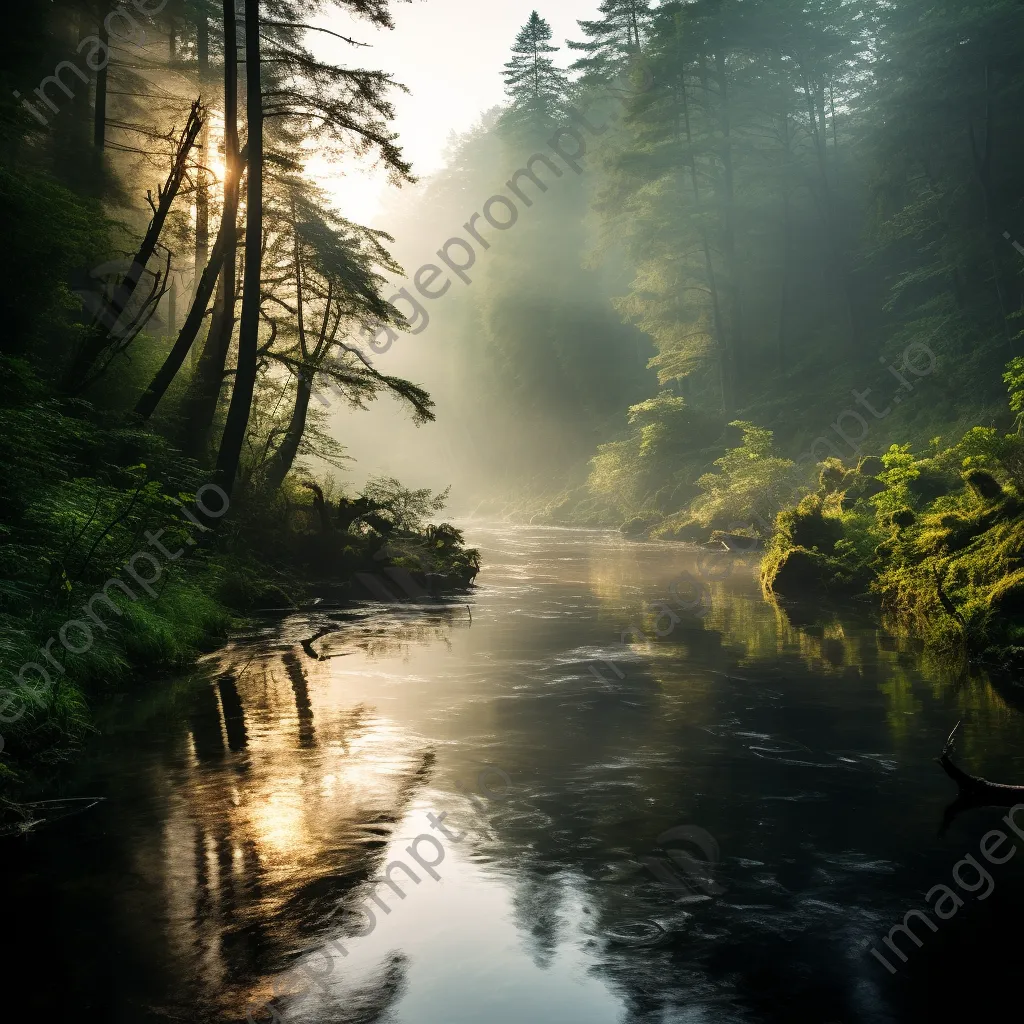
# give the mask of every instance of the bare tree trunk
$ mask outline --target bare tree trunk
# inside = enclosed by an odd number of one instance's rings
[[[145,420],[151,416],[184,362],[195,341],[209,305],[223,260],[228,230],[227,222],[223,221],[210,260],[204,269],[196,287],[190,311],[174,345],[135,408],[135,412]]]
[[[173,277],[169,283],[168,294],[168,315],[167,324],[168,328],[167,335],[172,337],[177,330],[177,303],[178,289],[177,278]]]
[[[297,217],[293,200],[292,204],[293,254],[296,289],[297,324],[300,354],[302,362],[298,375],[296,396],[288,428],[266,471],[265,482],[268,489],[274,491],[280,487],[294,463],[305,429],[310,399],[317,369],[336,337],[342,314],[339,306],[332,330],[330,330],[333,289],[333,281],[328,288],[322,321],[311,350],[308,340],[303,306],[304,292]]]
[[[107,64],[105,63],[96,73],[93,136],[96,162],[98,166],[102,166],[102,156],[105,144],[106,113],[107,103]],[[99,29],[99,36],[104,48],[104,53],[109,53],[109,33],[101,17],[101,23]]]
[[[217,459],[216,477],[220,487],[230,495],[237,475],[254,393],[258,362],[258,339],[260,319],[263,227],[263,121],[260,64],[260,23],[259,0],[245,0],[245,33],[248,175],[246,213],[245,261],[237,363],[231,401]]]
[[[273,457],[266,472],[266,486],[269,491],[275,491],[280,487],[294,463],[304,433],[315,374],[313,370],[303,370],[299,374],[295,401],[291,418],[283,440]]]
[[[193,278],[193,297],[197,294],[202,274],[209,260],[209,177],[207,169],[209,162],[209,121],[204,124],[200,142],[201,159],[197,170],[196,187],[196,206],[195,251]],[[207,19],[204,13],[200,13],[196,22],[197,38],[197,58],[200,87],[205,89],[209,78],[209,52]]]
[[[187,122],[179,137],[173,162],[163,187],[159,188],[157,204],[148,193],[147,198],[153,211],[153,217],[130,268],[104,309],[99,323],[79,350],[65,379],[64,386],[68,392],[77,393],[94,380],[89,375],[100,356],[119,341],[117,322],[127,308],[154,253],[171,207],[185,175],[189,158],[205,119],[205,111],[198,98],[192,105]]]
[[[226,238],[224,255],[211,324],[192,384],[187,404],[185,450],[195,458],[203,462],[215,417],[219,397],[225,376],[225,367],[235,323],[237,256],[237,232],[232,230]],[[238,124],[237,30],[235,0],[223,0],[224,44],[225,62],[224,66],[225,172],[222,223],[236,226],[242,165],[239,155]]]

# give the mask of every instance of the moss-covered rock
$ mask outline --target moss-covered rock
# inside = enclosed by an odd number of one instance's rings
[[[836,544],[842,537],[842,524],[836,517],[825,515],[825,505],[820,495],[808,495],[794,508],[786,510],[779,514],[777,521],[777,530],[786,546],[814,549],[827,553],[833,553]]]
[[[709,538],[710,528],[686,513],[682,513],[676,516],[666,519],[651,529],[650,535],[656,539],[695,543],[705,542]]]
[[[886,490],[886,485],[874,477],[858,474],[853,477],[846,489],[842,501],[842,508],[847,509],[853,508],[858,502],[869,499]]]
[[[834,575],[834,569],[828,557],[818,552],[802,547],[792,547],[777,553],[776,557],[764,560],[761,579],[762,585],[766,592],[779,596],[800,597],[825,589]]]
[[[746,554],[763,549],[763,540],[759,537],[750,533],[732,533],[720,530],[716,530],[711,533],[710,543],[720,545],[730,551],[741,554]]]
[[[824,495],[841,490],[845,487],[848,479],[851,475],[839,458],[829,457],[821,464],[818,479],[820,493]]]
[[[993,475],[983,470],[975,469],[968,473],[964,478],[965,482],[977,496],[987,501],[993,501],[1003,497],[1004,493],[1003,487]]]
[[[857,468],[857,472],[859,476],[875,477],[879,476],[884,470],[884,464],[882,458],[875,456],[868,456],[861,459]]]
[[[962,486],[962,482],[954,473],[940,465],[934,459],[926,459],[915,462],[913,467],[917,474],[914,478],[907,481],[907,487],[914,500],[920,505],[926,505],[957,490]]]
[[[913,525],[917,517],[915,512],[909,508],[902,508],[893,514],[892,521],[893,525],[900,529],[905,529]]]
[[[647,536],[652,528],[660,523],[663,518],[659,515],[642,515],[635,516],[620,525],[619,530],[624,536],[632,538]]]
[[[991,590],[988,597],[988,607],[993,614],[1007,620],[1019,619],[1024,618],[1024,567],[1000,579]]]

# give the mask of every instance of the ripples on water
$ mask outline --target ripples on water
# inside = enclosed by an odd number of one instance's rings
[[[938,838],[943,808],[955,794],[933,762],[953,722],[965,718],[964,767],[996,779],[1024,779],[1022,728],[1013,690],[980,677],[958,683],[864,619],[825,613],[791,615],[762,601],[750,563],[714,586],[711,612],[702,619],[683,616],[668,637],[655,637],[651,609],[694,557],[681,546],[631,543],[604,533],[466,525],[486,567],[473,594],[436,604],[326,608],[265,621],[204,662],[194,675],[123,699],[102,712],[102,736],[55,796],[105,798],[86,812],[55,818],[25,837],[0,838],[7,885],[8,987],[42,970],[50,979],[21,994],[35,1020],[242,1021],[249,1006],[256,1021],[422,1024],[776,1021],[794,1022],[958,1020],[990,1001],[1017,976],[1024,855],[993,871],[997,888],[984,904],[972,899],[891,977],[867,953],[994,826],[1001,812],[975,809]],[[444,853],[434,881],[407,852],[421,833],[436,836]],[[370,881],[396,860],[418,871],[419,883],[395,871],[404,898]],[[618,637],[635,624],[650,640],[624,645]],[[439,815],[453,838],[431,828],[427,814]]]

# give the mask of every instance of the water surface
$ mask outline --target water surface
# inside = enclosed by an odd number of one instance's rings
[[[953,723],[965,719],[959,755],[965,768],[1003,781],[1024,780],[1024,732],[1013,686],[979,676],[962,682],[879,629],[866,612],[786,611],[763,602],[751,561],[701,562],[712,600],[701,618],[680,609],[681,573],[697,573],[696,553],[679,545],[632,543],[612,533],[467,525],[486,567],[471,595],[443,602],[395,600],[267,618],[203,662],[187,679],[153,684],[103,710],[100,736],[54,795],[104,797],[102,804],[0,843],[6,886],[7,988],[32,1019],[124,1022],[280,1020],[345,1024],[569,1024],[961,1020],[1013,991],[1022,952],[1018,911],[1024,904],[1024,854],[994,868],[987,900],[962,891],[963,907],[908,952],[894,976],[869,951],[912,909],[997,827],[1006,810],[977,808],[939,834],[944,808],[956,793],[933,761]]]

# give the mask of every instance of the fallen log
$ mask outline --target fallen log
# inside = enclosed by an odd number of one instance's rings
[[[950,753],[953,748],[956,734],[961,725],[959,721],[949,736],[938,761],[947,775],[957,783],[961,796],[968,796],[978,803],[975,805],[1009,806],[1024,802],[1024,786],[990,782],[984,778],[970,775],[957,766],[950,757]]]
[[[1024,786],[992,782],[981,777],[970,775],[955,764],[950,756],[955,744],[955,737],[962,723],[958,722],[947,739],[938,762],[945,772],[958,785],[958,796],[945,810],[940,835],[944,834],[954,819],[965,810],[987,806],[1013,806],[1024,803]]]

